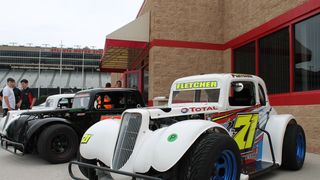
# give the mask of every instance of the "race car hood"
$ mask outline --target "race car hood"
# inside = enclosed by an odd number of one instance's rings
[[[150,114],[150,116],[152,119],[169,117],[180,116],[198,114],[209,114],[224,111],[224,109],[219,104],[213,103],[208,104],[200,103],[198,104],[194,104],[191,106],[183,106],[167,107],[163,107],[147,108]]]

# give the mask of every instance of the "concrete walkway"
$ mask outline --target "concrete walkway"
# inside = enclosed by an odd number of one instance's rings
[[[0,180],[64,180],[70,180],[68,172],[68,163],[64,164],[54,165],[48,163],[37,156],[33,155],[26,155],[22,157],[17,156],[10,153],[0,148]],[[278,180],[278,179],[285,180],[299,179],[312,180],[318,180],[320,177],[320,155],[312,154],[307,154],[305,163],[303,169],[299,171],[293,171],[276,170],[269,173],[258,178],[258,179],[263,180],[267,180],[271,179]],[[77,168],[75,168],[76,174],[80,174]]]

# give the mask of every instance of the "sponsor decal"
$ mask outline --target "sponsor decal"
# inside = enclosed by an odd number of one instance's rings
[[[173,142],[177,140],[178,136],[177,134],[173,133],[174,134],[170,134],[167,139],[169,143],[170,142]]]
[[[82,138],[81,140],[81,144],[87,144],[87,143],[90,139],[92,136],[91,134],[85,134]]]
[[[182,108],[181,111],[182,113],[186,113],[190,110],[187,108]]]
[[[216,88],[217,86],[217,81],[196,81],[196,82],[180,83],[176,84],[176,90],[192,89],[211,88]]]
[[[189,109],[193,112],[208,111],[216,110],[218,109],[214,106],[209,106],[205,107],[190,107]]]
[[[232,77],[237,78],[242,78],[240,77],[247,78],[252,78],[253,76],[252,75],[244,74],[232,74]]]
[[[238,144],[239,150],[243,150],[252,148],[254,144],[254,139],[257,127],[259,116],[259,114],[257,113],[250,113],[246,114],[238,114],[236,119],[235,122],[234,127],[237,132],[233,137],[237,144]]]
[[[192,112],[196,112],[207,111],[217,110],[218,109],[214,106],[206,106],[204,107],[196,107],[182,108],[181,111],[182,113],[186,113],[190,111]]]

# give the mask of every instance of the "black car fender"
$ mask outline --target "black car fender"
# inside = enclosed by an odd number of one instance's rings
[[[65,124],[69,126],[71,126],[71,124],[68,120],[61,118],[54,117],[52,118],[47,118],[35,121],[31,126],[27,129],[25,138],[25,142],[29,142],[29,140],[33,138],[33,136],[37,134],[38,133],[42,132],[42,130],[51,125],[56,124]]]

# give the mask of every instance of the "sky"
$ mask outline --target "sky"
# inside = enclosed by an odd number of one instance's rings
[[[18,45],[24,45],[29,46],[31,42],[33,46],[44,46],[44,44],[54,47],[60,46],[61,42],[64,46],[74,48],[79,45],[82,47],[92,47],[96,49],[103,49],[106,35],[110,33],[135,19],[144,0],[0,0],[0,45],[14,43]]]

